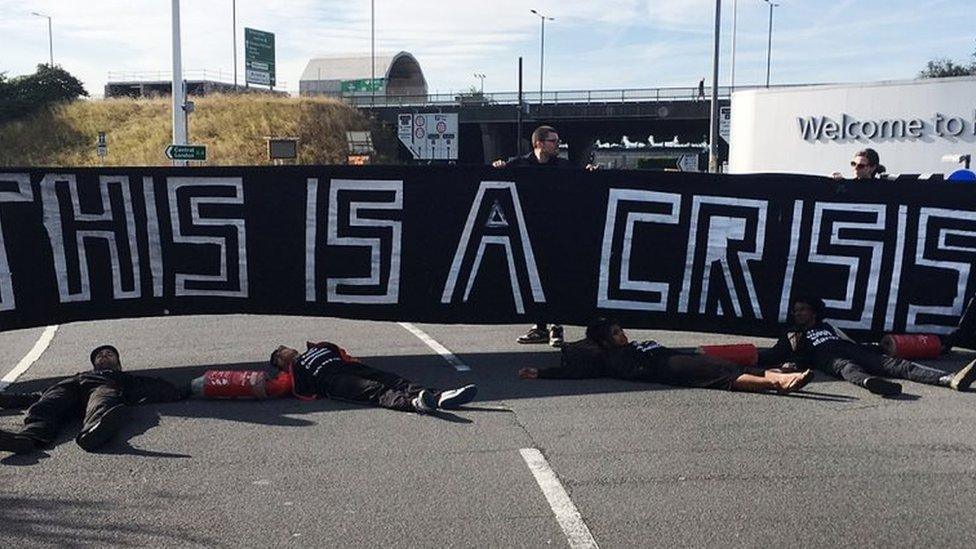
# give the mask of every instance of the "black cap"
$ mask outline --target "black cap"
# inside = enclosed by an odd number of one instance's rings
[[[112,345],[107,344],[103,345],[97,347],[91,351],[90,357],[90,361],[94,367],[95,362],[95,358],[98,353],[103,350],[108,349],[112,350],[118,357],[119,355],[117,348]]]

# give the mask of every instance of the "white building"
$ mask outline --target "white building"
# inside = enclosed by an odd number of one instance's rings
[[[808,86],[737,91],[732,96],[729,173],[781,172],[826,175],[836,171],[851,176],[849,164],[854,153],[863,148],[875,148],[889,174],[915,174],[950,173],[961,166],[943,161],[943,155],[976,154],[976,77],[961,77],[837,85]]]

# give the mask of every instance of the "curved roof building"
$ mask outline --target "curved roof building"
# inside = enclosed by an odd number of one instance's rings
[[[428,91],[427,83],[419,64],[413,55],[404,51],[392,55],[384,54],[375,56],[375,80],[371,80],[371,60],[370,55],[323,57],[314,58],[309,61],[301,76],[299,85],[300,96],[321,95],[339,96],[344,95],[368,95],[372,94],[390,96],[427,95]]]

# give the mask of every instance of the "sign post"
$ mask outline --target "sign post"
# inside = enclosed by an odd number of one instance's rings
[[[189,160],[206,161],[206,146],[202,145],[169,145],[165,150],[166,157],[171,160]]]
[[[275,70],[275,37],[273,33],[258,30],[245,27],[245,84],[252,84],[265,85],[273,89],[276,83]]]

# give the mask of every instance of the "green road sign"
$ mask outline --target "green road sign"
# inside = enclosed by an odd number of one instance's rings
[[[169,145],[165,150],[165,154],[168,159],[175,160],[206,160],[206,146],[202,145]]]
[[[251,83],[273,87],[276,83],[275,72],[275,38],[273,33],[258,30],[245,27],[245,79],[247,84]]]
[[[341,92],[345,93],[356,92],[362,92],[383,91],[385,86],[385,79],[381,78],[372,79],[366,78],[367,79],[345,80],[341,81]]]

